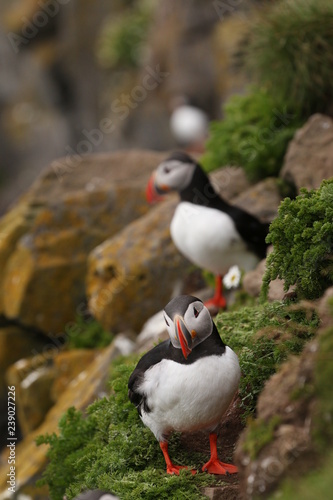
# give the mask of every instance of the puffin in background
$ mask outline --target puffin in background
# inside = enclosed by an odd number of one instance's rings
[[[189,431],[208,430],[211,454],[210,459],[201,469],[214,474],[236,473],[237,469],[234,465],[223,463],[218,459],[217,448],[217,435],[215,430],[229,406],[238,388],[240,377],[240,370],[237,355],[223,343],[208,310],[197,297],[182,295],[171,300],[163,311],[167,329],[170,339],[159,344],[142,357],[130,377],[128,385],[130,401],[135,405],[144,424],[152,431],[159,443],[164,456],[168,473],[178,475],[183,466],[173,464],[168,453],[168,437],[172,431]]]
[[[266,256],[267,245],[265,240],[270,224],[260,222],[257,218],[244,210],[228,203],[219,196],[200,164],[187,154],[183,152],[175,152],[159,165],[150,178],[146,190],[146,197],[149,204],[162,200],[161,196],[171,191],[178,191],[181,200],[175,211],[170,228],[171,236],[178,250],[194,264],[215,274],[216,278],[215,293],[213,298],[204,304],[208,307],[216,309],[225,308],[226,302],[223,295],[222,278],[231,266],[236,265],[245,272],[254,268],[260,260]]]
[[[169,123],[170,130],[179,147],[189,152],[203,153],[209,132],[209,118],[206,112],[197,106],[195,106],[189,97],[183,95],[179,95],[172,98],[169,105],[172,110]]]

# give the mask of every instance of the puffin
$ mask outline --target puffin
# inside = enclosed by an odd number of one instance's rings
[[[169,122],[170,130],[178,145],[178,147],[184,148],[187,152],[198,152],[202,153],[204,150],[204,145],[208,137],[209,127],[209,118],[205,111],[193,104],[187,96],[176,96],[171,100],[170,105],[172,111]]]
[[[212,474],[232,474],[238,471],[236,466],[221,462],[218,457],[216,429],[238,389],[241,372],[237,356],[233,350],[224,344],[208,310],[196,296],[181,295],[172,299],[163,310],[164,319],[169,336],[168,340],[162,342],[142,356],[130,377],[128,384],[128,393],[130,401],[135,405],[142,421],[152,432],[158,441],[165,460],[167,473],[179,475],[180,469],[188,467],[173,464],[168,452],[168,438],[172,432],[195,432],[201,430],[209,432],[210,451],[211,455],[209,461],[203,465],[202,470]]]
[[[152,174],[146,188],[146,198],[149,203],[160,201],[167,192],[174,191],[179,192],[180,202],[176,208],[170,227],[170,231],[173,242],[178,249],[186,258],[199,267],[212,272],[215,276],[215,292],[213,298],[204,304],[208,307],[214,309],[222,309],[226,307],[226,301],[223,292],[222,278],[231,266],[237,265],[242,271],[248,271],[255,268],[259,261],[265,258],[268,245],[265,240],[269,229],[269,224],[262,222],[257,218],[243,209],[230,204],[219,195],[199,163],[185,152],[174,152],[160,164]]]

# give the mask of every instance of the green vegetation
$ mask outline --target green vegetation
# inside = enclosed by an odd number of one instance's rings
[[[93,317],[85,318],[81,315],[77,315],[76,322],[67,325],[65,331],[66,337],[68,340],[67,345],[69,349],[84,349],[101,348],[105,347],[111,343],[113,337],[111,333],[104,330],[104,329]]]
[[[296,354],[300,353],[305,343],[314,333],[318,325],[318,315],[300,308],[297,309],[278,302],[274,302],[255,307],[245,307],[237,311],[220,314],[216,319],[216,323],[223,339],[238,355],[242,372],[239,391],[244,418],[254,414],[256,405],[257,399],[267,379],[276,372],[279,365],[291,354]]]
[[[247,435],[246,440],[243,447],[244,451],[249,454],[252,460],[256,458],[261,449],[267,444],[271,442],[274,436],[274,432],[275,430],[281,422],[281,416],[276,415],[267,422],[260,419],[253,420],[251,419],[248,424],[248,431]]]
[[[331,382],[333,379],[333,365],[332,361],[333,357],[333,327],[330,327],[319,336],[319,351],[316,365],[314,391],[319,401],[315,415],[314,425],[314,429],[313,433],[317,444],[321,450],[325,450],[329,444],[332,445],[333,441],[333,408],[332,387]]]
[[[164,460],[158,444],[151,432],[141,422],[134,406],[129,402],[127,394],[127,381],[139,357],[118,360],[112,367],[110,397],[97,401],[87,409],[86,417],[72,408],[64,415],[59,425],[60,435],[40,436],[37,442],[49,444],[48,457],[50,461],[40,484],[48,483],[52,500],[61,500],[65,492],[69,500],[85,488],[100,488],[115,492],[123,499],[185,498],[190,499],[203,498],[200,487],[216,484],[216,478],[202,473],[192,476],[189,471],[183,471],[180,477],[166,475]],[[318,323],[317,317],[302,310],[294,310],[282,303],[273,303],[221,314],[217,318],[217,324],[223,340],[238,353],[243,374],[240,389],[241,404],[245,415],[254,414],[257,397],[267,379],[287,356],[289,352],[298,353],[307,339],[311,336]],[[208,458],[199,453],[194,454],[184,450],[178,434],[174,434],[170,441],[170,455],[175,462],[199,468]],[[264,334],[256,333],[265,327]]]
[[[333,78],[333,31],[332,27],[333,11],[333,4],[331,0],[280,0],[269,5],[260,11],[257,19],[251,22],[244,55],[245,64],[259,84],[265,86],[273,97],[289,106],[305,118],[316,112],[332,112],[333,96],[332,82]]]
[[[332,450],[333,436],[333,411],[332,388],[333,366],[332,360],[333,356],[333,327],[329,327],[318,336],[319,348],[316,355],[316,361],[313,394],[317,403],[313,406],[314,416],[313,414],[312,433],[318,453],[318,470],[313,471],[296,479],[287,479],[279,488],[279,498],[282,500],[292,500],[296,498],[301,498],[304,500],[311,500],[314,498],[329,498],[332,496],[333,480],[332,472],[333,462],[333,454]],[[333,312],[333,301],[331,300],[330,305]]]
[[[140,66],[141,61],[149,25],[151,18],[152,9],[149,0],[142,2],[137,2],[132,5],[130,9],[121,12],[116,16],[112,16],[105,24],[100,37],[97,50],[97,55],[100,62],[104,67],[113,68],[134,68]]]
[[[211,123],[210,137],[206,145],[207,151],[201,159],[202,164],[207,172],[225,165],[238,165],[243,167],[249,179],[254,180],[277,175],[281,167],[287,145],[302,122],[297,115],[276,99],[264,88],[253,88],[248,95],[233,95],[225,105],[224,111],[225,115],[224,120]]]
[[[321,468],[308,474],[300,479],[294,480],[289,479],[285,481],[281,487],[279,487],[279,500],[293,500],[297,499],[308,500],[312,500],[316,498],[321,499],[328,499],[332,497],[333,483],[333,477],[332,473],[333,467],[333,451],[325,457],[325,461],[321,464]],[[276,496],[272,494],[271,498],[276,498]]]
[[[211,124],[211,132],[202,161],[207,171],[226,165],[238,165],[244,168],[251,181],[278,174],[289,142],[296,131],[312,113],[319,112],[333,114],[333,31],[332,27],[333,11],[333,3],[329,0],[281,0],[277,2],[269,2],[250,18],[247,37],[240,50],[243,64],[250,72],[255,87],[246,95],[232,97],[225,105],[224,120]]]
[[[273,252],[268,256],[266,270],[263,280],[263,286],[262,293],[263,297],[267,297],[270,282],[278,277],[285,280],[285,291],[292,285],[296,285],[296,291],[299,297],[314,299],[320,297],[326,288],[333,284],[333,261],[332,257],[333,243],[333,179],[323,182],[318,190],[302,190],[300,195],[294,201],[287,197],[280,205],[278,215],[271,225],[267,241],[273,244]]]

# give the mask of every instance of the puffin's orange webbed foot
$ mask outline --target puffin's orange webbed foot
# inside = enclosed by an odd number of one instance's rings
[[[217,459],[210,459],[202,468],[202,472],[207,472],[211,474],[216,474],[220,475],[233,474],[238,472],[238,471],[237,467],[231,464],[224,463],[220,461]]]
[[[175,465],[172,463],[168,453],[168,443],[166,442],[160,442],[160,446],[164,456],[167,468],[166,471],[168,474],[172,474],[179,475],[179,471],[182,469],[188,469],[188,467],[186,466],[181,466]],[[196,474],[197,470],[191,470],[192,475]]]
[[[237,467],[231,464],[223,463],[218,459],[217,448],[217,433],[211,433],[209,437],[210,443],[211,456],[209,461],[202,467],[202,471],[214,474],[222,475],[231,474],[237,473],[238,471]]]
[[[186,466],[179,466],[172,464],[170,465],[172,466],[167,466],[167,472],[168,474],[172,474],[179,475],[179,471],[182,469],[188,469],[188,467]],[[192,475],[194,475],[198,472],[195,470],[191,470]]]

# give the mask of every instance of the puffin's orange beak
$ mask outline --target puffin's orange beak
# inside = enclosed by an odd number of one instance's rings
[[[149,204],[152,204],[161,201],[163,198],[163,196],[160,196],[156,188],[155,183],[155,171],[151,176],[148,182],[146,189],[146,199]]]
[[[181,317],[179,316],[175,318],[175,321],[177,334],[184,357],[185,357],[186,360],[188,356],[192,351],[191,347],[188,345],[192,343],[192,337],[188,330],[187,329]]]

